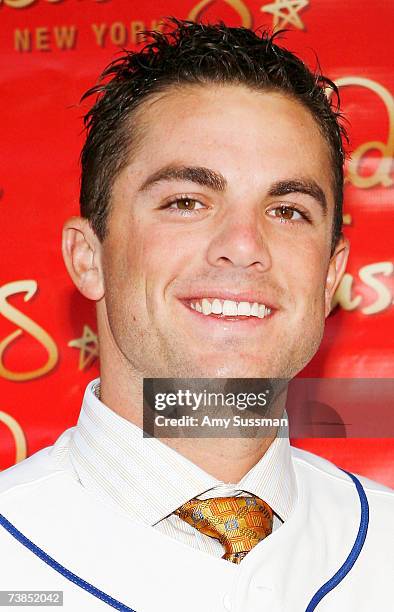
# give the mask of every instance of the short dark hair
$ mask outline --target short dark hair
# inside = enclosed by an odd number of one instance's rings
[[[84,117],[87,136],[81,155],[82,166],[80,199],[81,215],[87,218],[101,242],[105,238],[113,183],[119,173],[127,164],[138,139],[137,126],[133,123],[134,111],[150,96],[173,86],[185,84],[242,84],[254,90],[279,91],[296,100],[310,111],[328,144],[332,163],[335,208],[332,232],[332,250],[337,243],[342,231],[343,167],[345,156],[342,138],[347,139],[346,131],[340,120],[339,96],[337,86],[319,71],[312,73],[303,61],[289,51],[275,44],[274,40],[280,33],[271,34],[267,31],[253,31],[243,27],[228,27],[222,22],[210,25],[181,20],[168,18],[170,29],[166,32],[161,31],[145,32],[149,40],[140,51],[128,51],[108,65],[100,77],[98,83],[84,94],[81,101],[92,95],[96,95],[95,103]],[[329,90],[335,94],[336,105],[332,95],[326,96]]]

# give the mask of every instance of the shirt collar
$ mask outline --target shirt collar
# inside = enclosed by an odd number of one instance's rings
[[[201,496],[208,497],[207,492],[213,489],[224,491],[228,486],[206,472],[158,439],[144,437],[141,429],[117,414],[100,401],[97,395],[101,379],[95,379],[89,383],[86,389],[77,426],[73,432],[70,444],[70,458],[82,486],[93,490],[102,498],[119,506],[134,519],[141,521],[146,525],[153,525],[172,513],[184,503],[194,497]],[[262,458],[233,488],[253,494],[265,500],[283,520],[287,519],[293,509],[297,495],[296,480],[292,462],[287,427],[281,427],[276,438]]]

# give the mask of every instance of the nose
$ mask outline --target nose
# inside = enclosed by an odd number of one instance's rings
[[[250,268],[256,271],[267,271],[271,266],[271,256],[269,250],[267,237],[263,236],[262,223],[257,214],[251,211],[239,211],[226,215],[226,218],[221,221],[218,229],[211,241],[208,248],[207,257],[210,264],[217,267],[228,267]]]

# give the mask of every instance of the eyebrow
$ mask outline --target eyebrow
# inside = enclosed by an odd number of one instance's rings
[[[192,182],[219,192],[225,191],[228,183],[224,176],[220,173],[204,167],[194,166],[175,165],[171,164],[160,169],[148,176],[138,190],[140,192],[146,191],[161,181],[166,181],[175,180]],[[327,201],[324,192],[315,180],[308,179],[292,179],[278,181],[272,184],[268,192],[268,196],[273,197],[278,197],[294,193],[300,193],[308,195],[318,202],[324,215],[327,213]]]
[[[316,181],[308,179],[296,179],[294,180],[285,180],[274,183],[269,190],[268,195],[272,197],[278,197],[293,193],[302,193],[310,196],[318,202],[324,215],[327,213],[327,201],[324,192]]]
[[[227,180],[219,173],[204,167],[181,166],[170,165],[160,169],[149,176],[144,182],[139,189],[140,192],[145,191],[160,181],[173,180],[188,181],[196,183],[202,186],[208,187],[216,191],[221,192],[225,190],[227,186]]]

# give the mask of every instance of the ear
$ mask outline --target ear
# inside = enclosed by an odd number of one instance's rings
[[[103,297],[104,293],[104,288],[103,275],[101,261],[101,244],[97,236],[91,227],[87,219],[80,217],[72,217],[64,224],[62,238],[62,251],[65,264],[69,274],[77,288],[86,298],[97,301]]]
[[[336,290],[344,274],[349,254],[350,247],[348,239],[347,240],[342,233],[330,259],[327,273],[325,291],[325,315],[326,317],[330,314],[332,300]]]

